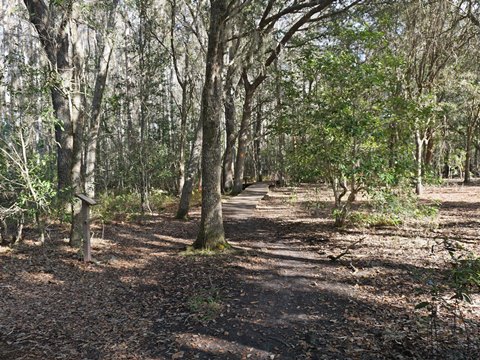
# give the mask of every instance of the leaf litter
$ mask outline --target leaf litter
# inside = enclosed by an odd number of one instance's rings
[[[66,245],[66,231],[60,227],[51,229],[49,240],[42,246],[33,242],[34,234],[27,233],[25,241],[13,249],[1,248],[0,253],[0,359],[391,359],[477,359],[479,354],[480,298],[474,293],[471,304],[461,304],[461,317],[439,307],[434,318],[426,307],[414,309],[421,302],[429,302],[434,290],[448,302],[452,292],[444,286],[451,266],[451,258],[444,245],[445,241],[461,244],[463,250],[479,254],[480,187],[452,185],[428,189],[424,200],[438,199],[441,203],[437,227],[407,225],[394,227],[337,229],[333,227],[328,204],[316,207],[314,215],[304,206],[320,193],[310,186],[274,190],[258,205],[253,218],[225,222],[226,234],[235,250],[221,255],[203,256],[182,256],[181,251],[195,239],[200,211],[195,208],[189,221],[177,221],[168,213],[146,218],[138,222],[95,225],[95,233],[104,235],[103,239],[93,239],[93,252],[96,262],[86,265],[79,261],[76,251]],[[328,191],[324,189],[322,194],[328,199]]]

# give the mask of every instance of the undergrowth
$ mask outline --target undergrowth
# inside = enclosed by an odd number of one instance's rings
[[[451,268],[447,273],[447,277],[438,283],[430,282],[430,298],[415,305],[415,309],[422,312],[420,318],[428,329],[430,342],[430,346],[432,353],[441,353],[442,337],[448,331],[447,326],[449,318],[453,325],[453,331],[449,337],[449,340],[454,342],[463,341],[467,352],[477,352],[480,345],[478,341],[478,325],[467,320],[464,312],[468,310],[468,305],[474,305],[472,298],[474,294],[480,293],[480,257],[470,252],[465,252],[461,245],[445,241],[444,244],[452,259]]]
[[[348,219],[351,224],[367,227],[384,226],[398,226],[406,223],[418,221],[427,221],[432,224],[437,217],[439,208],[438,203],[425,204],[420,202],[417,196],[408,189],[399,188],[394,190],[387,189],[374,192],[371,196],[371,202],[366,210],[353,212]]]
[[[135,192],[130,193],[120,194],[119,195],[108,193],[102,194],[97,201],[98,205],[93,208],[94,216],[100,218],[102,221],[107,222],[117,220],[129,220],[133,219],[141,214],[141,201],[140,194]],[[169,206],[175,203],[176,199],[172,195],[160,190],[153,190],[149,195],[149,205],[153,213],[159,213],[165,210]]]
[[[208,321],[213,320],[220,315],[223,308],[223,306],[219,292],[215,287],[213,287],[204,290],[192,296],[188,299],[187,303],[189,310],[196,319],[200,321]]]

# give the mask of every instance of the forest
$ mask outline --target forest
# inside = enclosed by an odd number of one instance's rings
[[[0,0],[0,359],[480,359],[480,2],[473,0]]]

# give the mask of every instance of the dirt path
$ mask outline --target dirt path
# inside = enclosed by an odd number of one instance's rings
[[[240,333],[244,349],[243,357],[251,357],[261,359],[288,358],[332,358],[336,352],[325,349],[327,343],[334,349],[334,341],[325,336],[325,330],[333,324],[341,321],[341,314],[348,305],[348,301],[337,298],[329,302],[329,294],[333,291],[338,291],[348,297],[349,286],[337,285],[333,288],[325,289],[319,281],[320,276],[318,269],[323,262],[321,257],[316,253],[295,245],[284,234],[281,223],[263,213],[261,201],[269,189],[264,185],[257,186],[251,190],[260,190],[258,195],[253,199],[249,193],[250,187],[245,190],[246,198],[256,203],[247,210],[242,206],[245,202],[244,198],[234,198],[229,203],[229,211],[237,216],[227,216],[226,227],[230,243],[237,248],[247,251],[249,258],[238,264],[240,272],[237,276],[242,287],[241,296],[235,306],[242,320],[239,329],[249,323],[248,330]],[[255,210],[258,204],[261,210]],[[318,352],[323,347],[322,355]],[[322,294],[317,292],[322,288]]]
[[[432,293],[448,276],[449,256],[442,246],[444,239],[456,239],[469,249],[480,253],[478,219],[480,215],[480,187],[450,187],[430,189],[427,197],[440,199],[442,203],[438,224],[433,227],[412,226],[338,230],[331,227],[329,193],[309,188],[283,189],[272,192],[263,200],[243,199],[243,216],[230,216],[232,204],[226,205],[226,235],[237,251],[219,256],[184,256],[179,252],[194,239],[197,231],[198,210],[189,221],[174,221],[171,215],[153,217],[140,223],[111,223],[95,229],[96,234],[104,233],[104,238],[93,241],[93,253],[99,264],[84,265],[65,243],[66,234],[51,228],[49,241],[43,246],[28,239],[15,250],[0,250],[0,359],[287,359],[479,359],[480,298],[475,295],[473,304],[462,308],[464,319],[455,319],[440,305],[434,329],[426,309],[414,311],[415,304],[431,299]],[[334,263],[327,255],[336,255],[360,239],[364,239],[353,247],[350,253]],[[446,290],[440,294],[447,301],[452,295]],[[259,202],[251,218],[252,202]]]
[[[317,218],[311,218],[299,204],[311,199],[313,193],[296,189],[271,193],[268,199],[260,204],[253,218],[229,220],[226,226],[229,239],[234,246],[246,251],[249,256],[236,262],[235,286],[241,295],[230,309],[236,316],[218,319],[220,329],[245,329],[232,335],[229,330],[209,341],[198,327],[193,338],[186,337],[184,349],[201,348],[206,350],[205,360],[215,354],[220,358],[237,358],[328,359],[366,359],[403,358],[478,359],[480,304],[478,295],[472,306],[461,309],[471,316],[462,330],[452,327],[452,317],[439,305],[439,316],[435,320],[436,331],[431,329],[432,322],[422,318],[425,313],[415,312],[414,307],[423,300],[429,300],[438,283],[446,283],[449,256],[442,248],[442,240],[454,237],[460,240],[478,237],[479,229],[472,230],[472,219],[479,215],[479,198],[471,196],[475,189],[452,188],[430,189],[425,198],[442,200],[442,208],[439,223],[432,228],[416,225],[399,228],[337,230],[332,228],[329,213],[331,206],[325,206]],[[356,243],[348,255],[333,263],[327,255],[337,255]],[[471,250],[478,254],[479,242],[471,242]],[[221,348],[231,350],[230,355],[221,355]],[[314,195],[328,199],[328,192]],[[222,339],[222,346],[216,348],[218,337]],[[446,293],[442,301],[449,299],[451,294]],[[469,335],[458,335],[463,330]]]
[[[222,209],[224,216],[227,221],[232,219],[235,220],[245,220],[253,217],[256,208],[258,203],[268,192],[268,183],[264,182],[256,183],[249,186],[240,194],[234,197],[229,199],[222,205]]]

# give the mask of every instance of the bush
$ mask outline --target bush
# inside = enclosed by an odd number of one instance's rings
[[[94,215],[99,217],[106,222],[128,218],[139,213],[141,202],[139,193],[131,193],[116,195],[110,193],[106,193],[99,196],[98,206],[93,207]]]
[[[349,220],[353,224],[355,224],[364,227],[387,226],[397,226],[401,224],[401,220],[397,217],[390,214],[378,213],[355,212],[350,215]]]
[[[175,199],[174,197],[163,190],[156,189],[151,191],[150,196],[150,204],[153,212],[158,212],[158,213],[164,210],[170,205],[174,204],[175,203]]]
[[[471,302],[470,295],[472,292],[480,290],[480,257],[475,257],[472,255],[466,259],[457,259],[455,260],[453,269],[451,273],[451,285],[455,292],[454,298],[463,301]]]
[[[394,190],[388,189],[379,190],[373,193],[371,205],[368,212],[356,212],[350,215],[349,220],[351,223],[363,226],[397,226],[413,220],[422,220],[435,218],[438,214],[438,204],[421,204],[418,199],[409,188],[398,187]]]
[[[116,195],[111,193],[102,194],[99,198],[98,206],[93,207],[94,215],[100,217],[103,221],[107,222],[115,220],[129,220],[141,214],[141,198],[139,193],[134,192]],[[160,212],[175,201],[173,197],[166,192],[162,190],[155,189],[150,192],[149,201],[152,212]]]
[[[40,240],[44,242],[44,218],[52,211],[52,203],[56,196],[56,189],[49,170],[54,162],[53,156],[43,156],[32,151],[22,142],[22,146],[18,148],[12,143],[6,148],[0,148],[0,171],[2,175],[0,179],[0,220],[4,238],[8,238],[13,229],[15,241],[20,240],[24,223],[35,223],[39,232]]]

